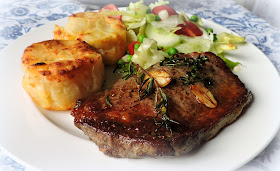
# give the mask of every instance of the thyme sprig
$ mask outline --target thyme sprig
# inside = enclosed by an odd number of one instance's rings
[[[170,118],[168,112],[168,103],[166,94],[163,91],[159,86],[155,94],[155,110],[158,112],[155,118],[154,117],[155,124],[159,125],[159,127],[154,131],[156,132],[164,126],[166,127],[166,129],[170,130],[170,131],[172,135],[172,130],[170,126],[171,121],[172,122],[178,124],[180,124],[179,123],[171,119]],[[157,119],[160,114],[161,121],[158,121]],[[158,93],[160,97],[160,101],[158,103]]]
[[[164,58],[166,59],[160,62],[160,66],[169,66],[173,67],[178,66],[183,66],[194,67],[198,68],[204,65],[206,61],[210,60],[205,56],[198,56],[197,59],[191,58],[192,57],[187,58],[180,54],[175,54],[177,55],[174,55],[170,58]]]
[[[173,67],[178,66],[186,66],[191,67],[191,70],[187,72],[186,73],[184,77],[180,77],[178,78],[182,81],[183,85],[191,85],[197,82],[202,81],[206,87],[212,84],[212,82],[210,78],[204,78],[200,75],[199,70],[201,67],[205,65],[206,61],[210,61],[209,60],[206,56],[198,56],[197,59],[191,58],[187,58],[180,54],[176,54],[178,55],[174,55],[171,59],[169,58],[167,58],[159,64],[162,66],[169,66]]]
[[[123,62],[125,63],[118,64],[114,71],[114,72],[119,73],[126,73],[126,75],[122,78],[127,80],[129,78],[133,75],[136,75],[136,81],[139,86],[138,91],[139,100],[143,99],[152,93],[154,89],[153,87],[155,87],[155,110],[157,114],[154,119],[155,124],[160,126],[154,131],[156,132],[164,126],[167,129],[172,133],[172,130],[170,125],[171,121],[173,123],[179,124],[179,123],[171,119],[170,118],[168,111],[168,102],[167,97],[163,90],[160,87],[155,79],[144,69],[139,65],[135,63],[129,62]],[[146,74],[148,77],[145,79]],[[159,120],[159,115],[161,120]]]
[[[113,73],[125,73],[127,74],[123,77],[121,78],[126,80],[128,79],[132,76],[137,73],[138,68],[137,67],[134,63],[130,62],[123,62],[125,63],[118,64],[114,70]]]

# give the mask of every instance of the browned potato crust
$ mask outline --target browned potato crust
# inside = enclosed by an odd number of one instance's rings
[[[68,24],[64,27],[61,27],[57,25],[55,26],[54,35],[54,39],[63,40],[81,40],[86,42],[96,48],[103,57],[104,64],[109,65],[115,64],[125,53],[126,49],[126,29],[122,21],[119,20],[102,13],[92,12],[84,12],[71,15],[69,18]]]
[[[43,108],[53,110],[68,110],[73,108],[77,99],[84,98],[91,94],[100,90],[104,79],[104,65],[102,61],[102,56],[91,46],[84,42],[76,40],[49,40],[44,42],[35,43],[25,49],[22,59],[22,67],[24,72],[23,87],[36,103]]]

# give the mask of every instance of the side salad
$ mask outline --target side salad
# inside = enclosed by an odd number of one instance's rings
[[[111,4],[107,5],[99,11],[115,17],[123,21],[127,29],[127,42],[128,50],[126,55],[117,62],[119,63],[131,61],[138,64],[145,69],[167,58],[171,58],[175,54],[180,53],[203,52],[212,52],[223,59],[230,69],[232,69],[240,63],[234,62],[224,57],[224,51],[228,51],[237,49],[236,43],[245,42],[245,38],[237,36],[232,33],[223,32],[219,34],[215,34],[213,29],[204,27],[201,18],[195,15],[187,16],[183,11],[179,13],[169,6],[168,7],[169,1],[160,0],[147,6],[145,5],[143,0],[138,1],[140,2],[132,3],[132,2],[127,6],[125,11],[120,11],[115,5]]]

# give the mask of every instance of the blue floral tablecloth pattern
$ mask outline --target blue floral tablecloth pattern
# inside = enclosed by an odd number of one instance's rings
[[[174,8],[179,11],[181,10],[191,14],[195,14],[203,18],[210,20],[223,26],[233,31],[246,38],[246,41],[253,43],[257,47],[269,58],[274,65],[280,74],[280,30],[277,28],[271,25],[264,20],[256,16],[249,11],[245,8],[237,4],[233,1],[211,0],[206,0],[204,1],[197,1],[183,7],[182,7],[180,3],[174,5]],[[280,132],[278,132],[276,136],[265,150],[264,150],[253,160],[238,170],[275,170],[280,169],[280,165],[274,166],[274,163],[279,163],[280,151]]]
[[[262,51],[273,63],[280,73],[279,51],[280,53],[280,32],[278,28],[274,27],[268,23],[264,20],[256,16],[249,11],[243,7],[237,4],[233,1],[211,0],[206,0],[204,1],[197,1],[183,6],[179,3],[173,2],[175,3],[174,8],[179,11],[184,11],[191,14],[195,14],[203,18],[210,20],[223,26],[233,31],[246,38],[246,40],[252,43]]]
[[[280,32],[278,28],[272,26],[262,19],[254,15],[246,9],[232,1],[214,0],[208,0],[190,1],[186,2],[182,0],[177,1],[171,1],[171,5],[178,11],[184,11],[191,14],[195,14],[201,17],[215,22],[233,31],[246,38],[246,40],[252,43],[262,51],[272,62],[280,73]],[[68,1],[32,0],[15,0],[2,4],[0,7],[0,50],[3,49],[13,41],[31,30],[44,24],[50,21],[56,20],[70,15],[73,13],[84,11],[84,10],[79,4]],[[277,163],[280,156],[280,134],[279,132],[267,148],[254,159],[238,170],[274,170],[276,169],[273,163]],[[0,149],[0,170],[16,170],[14,171],[28,170],[26,167],[20,164],[7,155],[5,151]]]
[[[0,9],[1,9],[0,14],[1,17],[0,22],[0,49],[2,49],[14,40],[33,29],[42,25],[50,21],[52,21],[66,17],[73,13],[80,12],[84,11],[84,9],[78,5],[79,4],[63,1],[52,1],[44,0],[46,1],[38,0],[16,0],[12,1],[8,1],[7,4],[1,4]]]
[[[21,36],[35,28],[40,26],[51,21],[66,17],[74,13],[81,12],[85,11],[81,6],[76,3],[64,1],[40,0],[12,0],[5,2],[0,2],[0,51]],[[5,150],[0,148],[0,170],[7,171],[19,171],[30,170],[17,162],[8,155]]]

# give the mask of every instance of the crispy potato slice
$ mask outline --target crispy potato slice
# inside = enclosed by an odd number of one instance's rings
[[[69,18],[68,24],[66,24],[64,28],[57,25],[55,26],[54,35],[54,39],[61,40],[81,40],[86,42],[96,48],[103,57],[104,64],[109,65],[115,64],[125,53],[126,49],[126,29],[122,21],[119,20],[102,13],[92,12],[84,12],[71,15]]]
[[[24,72],[23,87],[36,103],[43,108],[53,110],[68,110],[74,107],[77,99],[84,98],[91,94],[100,90],[104,79],[104,66],[101,55],[91,46],[84,42],[77,40],[50,40],[36,43],[35,43],[25,49],[22,59],[22,67]]]

